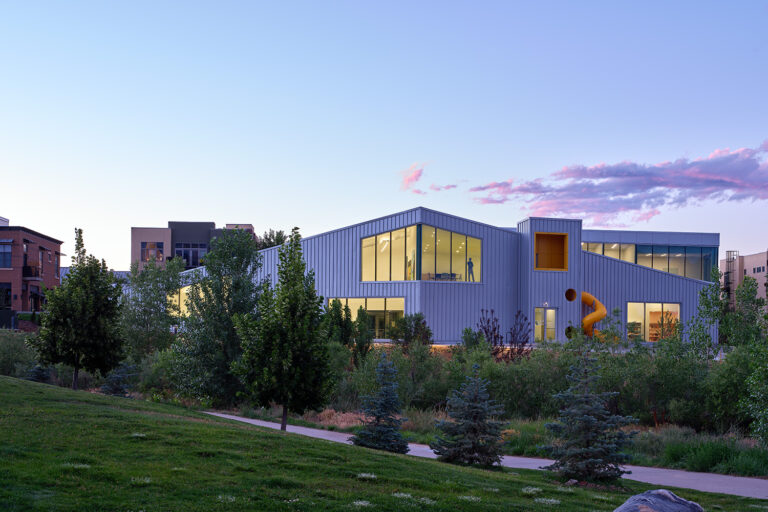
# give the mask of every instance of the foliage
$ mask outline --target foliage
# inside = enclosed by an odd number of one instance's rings
[[[489,310],[481,309],[481,316],[479,321],[477,324],[477,330],[481,332],[485,340],[489,343],[492,348],[503,346],[504,342],[498,318],[497,318],[493,309]]]
[[[740,400],[748,395],[748,379],[755,367],[755,351],[753,347],[737,346],[725,356],[723,360],[712,364],[706,379],[706,408],[708,416],[708,426],[719,432],[726,432],[733,428],[742,431],[747,431],[751,421],[750,417],[740,404]]]
[[[414,345],[430,345],[432,342],[432,332],[428,325],[422,313],[416,313],[398,318],[393,326],[389,327],[387,331],[387,336],[394,343],[402,347],[406,352]]]
[[[26,343],[30,334],[6,330],[0,330],[0,375],[5,375],[13,377],[23,377],[29,369],[35,365],[35,351]]]
[[[277,231],[270,229],[261,236],[256,238],[257,249],[261,250],[282,245],[287,241],[288,235],[282,230]]]
[[[451,419],[438,422],[436,426],[441,432],[430,446],[440,460],[457,463],[476,464],[490,466],[501,462],[501,437],[502,423],[495,419],[503,414],[503,408],[491,399],[487,389],[489,382],[479,376],[479,368],[476,364],[471,375],[459,390],[453,392],[447,402],[447,413]]]
[[[345,346],[351,347],[354,342],[354,325],[351,316],[351,312],[348,306],[342,305],[340,300],[334,299],[323,315],[323,330],[328,341],[339,343]]]
[[[178,292],[182,284],[181,273],[184,269],[184,261],[179,258],[173,258],[166,263],[164,267],[153,261],[148,262],[140,272],[138,262],[132,264],[128,280],[129,290],[123,297],[121,322],[126,344],[127,354],[134,362],[138,362],[147,355],[158,350],[164,350],[170,346],[174,338],[172,327],[179,324],[180,306],[168,297]]]
[[[211,241],[210,249],[205,258],[205,271],[198,281],[190,286],[187,302],[189,316],[184,319],[183,329],[172,346],[174,354],[171,376],[175,386],[184,394],[195,398],[209,400],[218,405],[234,404],[238,392],[243,389],[241,383],[231,370],[231,364],[240,357],[242,351],[240,339],[235,329],[234,318],[238,315],[254,313],[261,287],[257,280],[257,273],[262,261],[253,236],[242,229],[225,230]]]
[[[365,309],[361,306],[358,310],[356,319],[353,324],[353,361],[355,366],[359,366],[361,362],[371,350],[373,346],[374,333],[371,327],[371,321]]]
[[[0,411],[11,413],[3,415],[3,441],[0,447],[2,482],[0,486],[0,510],[182,510],[187,511],[292,510],[351,511],[354,500],[367,499],[377,511],[398,511],[407,508],[434,510],[538,510],[534,497],[520,493],[525,486],[543,489],[539,496],[555,496],[562,501],[561,510],[585,512],[595,509],[595,490],[576,486],[564,492],[541,471],[516,470],[512,479],[509,472],[456,467],[431,460],[403,457],[295,436],[288,440],[279,433],[238,424],[179,406],[81,393],[0,376]],[[698,502],[708,510],[748,510],[762,501],[688,490],[675,492]],[[602,509],[614,509],[632,495],[650,489],[649,485],[628,481],[622,483],[622,489],[601,491]],[[355,476],[366,471],[379,477],[371,482],[358,481]],[[459,501],[459,496],[481,496],[481,502]],[[435,503],[428,507],[421,498]],[[149,476],[149,484],[138,480]]]
[[[119,364],[122,356],[123,340],[119,324],[121,287],[107,267],[106,262],[86,253],[81,229],[75,228],[75,254],[67,277],[59,287],[46,291],[46,303],[42,319],[42,325],[39,335],[28,342],[36,351],[40,362],[49,364],[64,363],[74,368],[72,385],[76,390],[78,374],[81,369],[94,373],[98,371],[103,375]]]
[[[379,390],[375,396],[369,396],[364,398],[363,412],[366,418],[363,428],[352,438],[352,442],[356,445],[398,453],[408,453],[408,444],[401,435],[400,427],[405,419],[400,416],[401,411],[399,398],[397,392],[397,371],[392,362],[387,359],[386,353],[382,352],[381,359],[376,370],[376,378]]]
[[[576,352],[576,360],[568,377],[571,386],[565,392],[559,393],[555,396],[563,405],[558,422],[544,425],[559,440],[546,448],[556,462],[547,468],[555,471],[564,478],[584,480],[609,481],[617,479],[627,472],[621,469],[621,465],[629,461],[629,457],[621,451],[631,442],[631,435],[619,429],[635,422],[634,418],[611,414],[607,407],[607,400],[617,394],[613,392],[597,392],[598,371],[597,360],[591,353],[589,344],[584,343],[582,334],[575,337],[573,348]]]
[[[328,345],[321,332],[322,310],[320,297],[316,294],[314,272],[307,270],[303,255],[298,228],[294,228],[288,240],[279,250],[278,281],[275,288],[267,286],[259,298],[258,309],[259,316],[248,314],[238,316],[236,321],[238,332],[244,341],[242,359],[233,365],[234,371],[242,380],[248,397],[259,405],[266,406],[272,401],[283,405],[282,429],[285,430],[288,410],[299,413],[324,405],[331,385],[328,373]]]
[[[476,347],[485,342],[485,337],[481,331],[476,331],[468,327],[463,330],[462,335],[462,342],[463,346],[467,349],[472,349]]]
[[[107,376],[104,383],[101,387],[101,392],[108,395],[126,397],[131,386],[130,383],[136,375],[137,366],[130,364],[126,364],[124,363],[112,370]]]
[[[518,310],[514,318],[508,334],[510,347],[513,353],[518,356],[523,354],[526,350],[531,338],[532,326],[527,316],[520,310]]]
[[[731,345],[750,345],[764,343],[766,336],[764,316],[766,303],[765,299],[758,297],[758,284],[754,278],[746,276],[735,291],[734,310],[727,313],[723,328]]]
[[[743,399],[742,404],[744,408],[753,420],[752,427],[752,433],[762,442],[764,446],[768,447],[768,363],[764,357],[760,364],[749,378],[747,382],[747,394]]]

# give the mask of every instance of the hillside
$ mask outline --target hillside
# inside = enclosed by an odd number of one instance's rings
[[[452,510],[612,510],[630,496],[650,487],[627,482],[627,494],[561,487],[544,473],[531,471],[504,472],[465,468],[277,433],[204,415],[181,407],[89,394],[0,376],[0,510],[146,510],[315,510]],[[685,490],[677,493],[704,505],[708,510],[752,510],[763,501],[699,493]]]

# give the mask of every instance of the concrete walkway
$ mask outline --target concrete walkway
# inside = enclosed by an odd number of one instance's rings
[[[632,473],[624,476],[624,478],[654,485],[692,489],[700,491],[733,495],[762,499],[768,499],[768,479],[763,479],[732,476],[709,473],[700,473],[669,469],[637,466],[626,466]],[[288,425],[287,432],[339,443],[351,444],[351,434],[319,429]],[[554,462],[546,459],[510,456],[503,456],[502,466],[512,468],[537,470]],[[216,412],[208,412],[210,415],[272,429],[279,430],[280,424],[269,422]],[[408,455],[434,459],[435,455],[427,445],[410,443]]]

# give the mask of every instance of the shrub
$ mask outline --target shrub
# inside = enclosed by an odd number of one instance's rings
[[[432,342],[432,332],[427,324],[423,314],[417,313],[410,315],[406,315],[396,320],[394,326],[389,327],[387,331],[387,336],[394,343],[402,347],[406,353],[412,345],[424,345],[429,346]]]
[[[474,348],[483,343],[485,339],[482,332],[474,330],[468,327],[463,330],[462,335],[462,343],[465,348],[470,349]]]
[[[101,392],[108,395],[126,397],[131,386],[131,382],[137,374],[136,372],[137,368],[133,365],[123,363],[109,373],[101,387]]]
[[[8,330],[0,330],[0,375],[4,375],[18,378],[24,377],[28,370],[35,365],[35,353],[27,344],[28,335],[25,333],[16,332]]]
[[[691,449],[685,458],[685,469],[690,471],[705,472],[710,471],[716,466],[727,460],[733,451],[733,443],[722,441],[707,441],[699,444]]]
[[[744,408],[739,405],[739,400],[747,395],[747,381],[755,366],[754,362],[755,356],[751,347],[745,346],[738,346],[720,362],[714,362],[706,380],[707,400],[706,406],[710,416],[709,425],[718,432],[726,432],[733,427],[743,431],[748,429],[751,419]]]
[[[453,392],[447,402],[447,410],[450,420],[439,421],[436,426],[441,432],[430,446],[442,461],[490,466],[501,461],[501,435],[502,423],[494,419],[503,414],[503,408],[490,398],[487,388],[488,381],[479,377],[479,365],[473,368],[474,373],[459,390]]]

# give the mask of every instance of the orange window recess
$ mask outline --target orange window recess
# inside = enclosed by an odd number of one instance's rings
[[[535,255],[534,268],[537,270],[568,271],[568,233],[535,233],[534,237]]]

